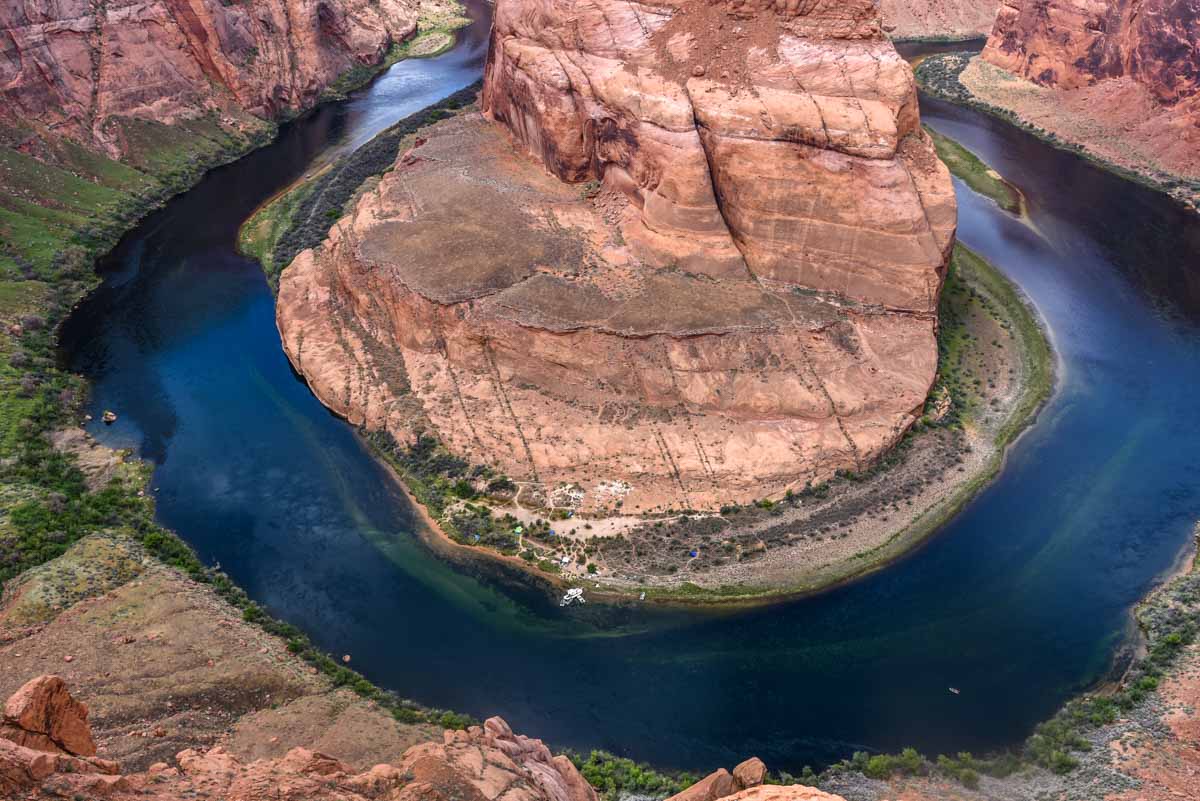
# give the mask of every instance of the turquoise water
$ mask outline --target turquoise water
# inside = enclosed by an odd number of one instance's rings
[[[105,281],[64,327],[64,358],[94,382],[93,413],[112,407],[121,419],[92,431],[106,443],[134,448],[154,463],[159,519],[229,573],[257,600],[382,685],[426,703],[482,715],[502,714],[518,729],[564,747],[602,747],[668,766],[705,769],[757,754],[779,769],[822,763],[860,749],[982,750],[1016,743],[1070,694],[1103,675],[1126,624],[1128,609],[1173,561],[1200,512],[1200,415],[1200,224],[1164,198],[1113,178],[998,121],[932,101],[923,104],[926,121],[984,157],[1027,194],[1031,225],[960,188],[960,236],[1019,283],[1048,322],[1062,360],[1062,386],[1034,429],[1016,445],[1002,477],[928,545],[878,575],[819,597],[739,614],[655,610],[637,606],[561,611],[549,595],[492,569],[449,567],[419,544],[412,509],[344,423],[326,412],[292,371],[278,344],[271,296],[258,266],[234,253],[235,230],[259,202],[334,150],[353,147],[387,124],[477,79],[486,50],[487,5],[473,8],[480,19],[457,50],[434,60],[403,62],[347,103],[323,109],[284,130],[278,143],[213,174],[130,234],[100,267]]]

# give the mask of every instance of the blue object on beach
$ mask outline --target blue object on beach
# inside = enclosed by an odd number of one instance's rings
[[[549,531],[549,536],[554,537],[556,534],[555,530],[551,529]]]
[[[694,558],[695,557],[697,557],[698,553],[696,550],[692,550],[691,552],[690,550],[690,556]]]

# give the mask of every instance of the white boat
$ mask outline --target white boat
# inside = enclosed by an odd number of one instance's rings
[[[961,691],[957,688],[953,687],[948,687],[949,691],[954,694],[959,695]]]
[[[580,604],[586,603],[583,593],[583,588],[572,588],[567,590],[565,595],[560,600],[560,607],[568,606],[576,602]]]

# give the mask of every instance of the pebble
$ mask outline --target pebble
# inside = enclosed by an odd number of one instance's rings
[[[65,662],[69,663],[74,661],[74,657],[72,655],[68,655],[64,656],[64,662]]]

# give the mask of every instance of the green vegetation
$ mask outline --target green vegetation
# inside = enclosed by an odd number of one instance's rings
[[[932,139],[939,157],[947,166],[951,173],[963,181],[975,192],[991,199],[1004,210],[1014,214],[1020,214],[1022,209],[1022,200],[1019,191],[975,155],[955,141],[926,126],[925,129]]]
[[[981,758],[964,751],[952,757],[941,754],[933,763],[910,747],[898,754],[855,753],[852,758],[833,765],[818,777],[807,770],[802,782],[814,785],[838,772],[857,772],[874,779],[918,775],[940,775],[957,781],[969,788],[976,788],[982,775],[1002,778],[1036,766],[1058,774],[1067,774],[1079,766],[1079,754],[1092,750],[1091,734],[1150,701],[1152,694],[1186,648],[1196,641],[1200,616],[1200,574],[1191,571],[1168,582],[1141,604],[1135,616],[1146,641],[1146,653],[1129,666],[1119,686],[1111,692],[1083,695],[1069,701],[1050,719],[1038,725],[1019,751]]]
[[[627,758],[618,757],[606,751],[594,749],[586,759],[577,754],[568,752],[568,756],[584,777],[606,801],[613,801],[631,795],[644,795],[658,797],[665,797],[679,792],[697,781],[700,777],[685,773],[666,774]]]

